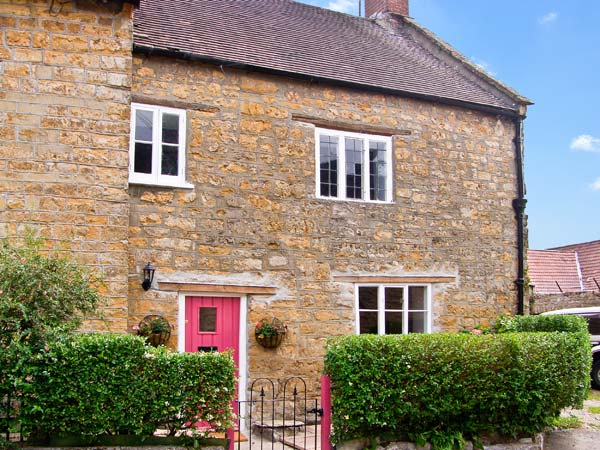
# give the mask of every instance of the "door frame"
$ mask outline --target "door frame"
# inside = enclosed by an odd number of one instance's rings
[[[246,401],[247,367],[247,295],[237,293],[227,294],[229,293],[199,292],[178,292],[178,314],[177,318],[178,324],[178,352],[185,353],[185,330],[186,312],[185,308],[186,304],[186,297],[232,297],[240,299],[239,337],[238,348],[239,353],[238,360],[238,400],[242,401]]]

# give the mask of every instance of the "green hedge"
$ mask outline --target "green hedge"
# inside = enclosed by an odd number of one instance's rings
[[[92,442],[94,436],[119,434],[150,435],[159,427],[166,427],[171,431],[192,426],[193,423],[202,422],[216,431],[223,431],[233,423],[230,403],[233,399],[235,386],[234,365],[230,354],[206,353],[173,353],[147,346],[141,338],[132,335],[91,334],[80,335],[51,343],[30,365],[22,400],[21,422],[24,432],[39,437],[70,435],[89,436]]]
[[[509,333],[480,335],[466,334],[413,334],[405,336],[380,336],[368,335],[339,337],[329,341],[325,361],[325,370],[332,380],[333,427],[336,442],[354,438],[393,435],[421,443],[462,442],[463,437],[472,439],[487,433],[513,435],[538,432],[551,423],[564,407],[582,404],[589,388],[590,357],[589,340],[584,322],[577,319],[528,319],[519,322],[518,328],[547,328],[552,320],[576,332]]]

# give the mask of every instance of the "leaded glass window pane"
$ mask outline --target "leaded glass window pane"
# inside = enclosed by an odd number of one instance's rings
[[[338,193],[338,138],[334,136],[321,135],[319,144],[320,162],[320,195],[327,197],[337,197]]]
[[[386,201],[386,175],[387,171],[386,162],[386,146],[385,142],[381,142],[371,141],[369,145],[369,160],[370,200]]]
[[[363,139],[347,138],[345,140],[346,176],[346,197],[353,199],[361,199],[363,182],[362,178],[363,174]]]

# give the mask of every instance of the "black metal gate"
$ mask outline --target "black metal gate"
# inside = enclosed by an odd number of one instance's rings
[[[261,378],[254,381],[250,386],[249,399],[236,402],[239,421],[239,431],[236,432],[234,450],[278,450],[286,448],[301,450],[320,450],[320,420],[323,413],[319,406],[319,399],[308,396],[306,383],[301,377],[292,377],[281,382],[275,382],[271,379]]]

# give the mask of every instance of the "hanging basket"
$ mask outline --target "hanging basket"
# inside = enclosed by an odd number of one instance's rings
[[[170,332],[166,332],[168,333],[152,333],[146,337],[146,342],[151,345],[157,347],[161,345],[166,345],[170,337]]]
[[[157,315],[148,315],[141,320],[138,326],[138,335],[145,337],[147,343],[158,348],[159,345],[166,345],[171,335],[171,325],[163,316]]]
[[[287,330],[287,326],[282,323],[279,319],[275,318],[271,320],[265,318],[260,320],[256,325],[255,330],[255,338],[258,344],[265,348],[275,348],[280,345]]]
[[[277,348],[281,343],[283,338],[283,334],[281,334],[274,336],[261,336],[257,334],[256,335],[256,340],[262,347],[267,348]]]

